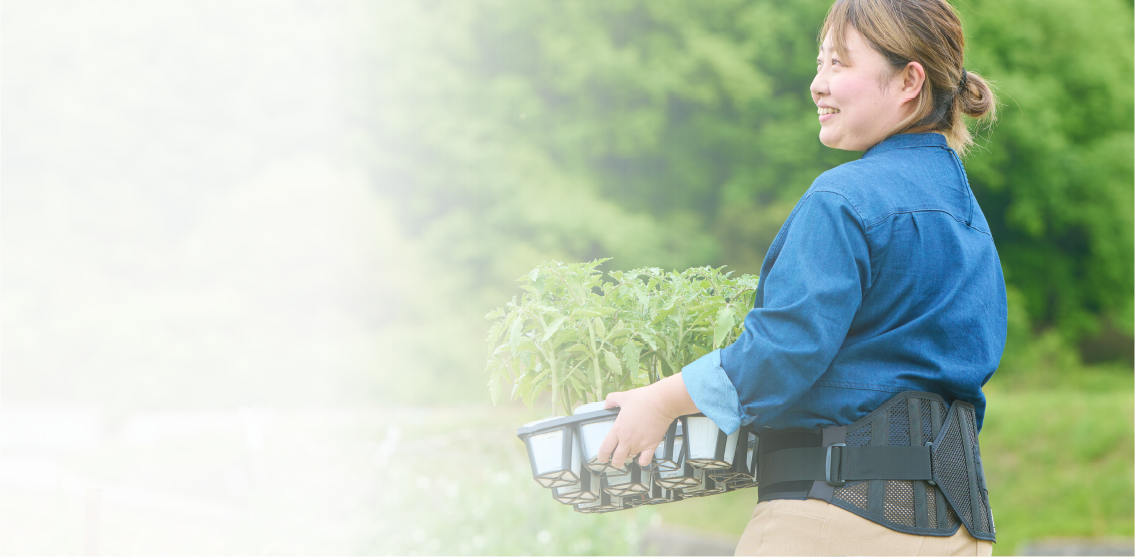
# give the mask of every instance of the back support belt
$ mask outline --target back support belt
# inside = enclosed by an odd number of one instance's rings
[[[821,499],[895,530],[912,534],[946,536],[954,534],[961,523],[977,539],[995,541],[995,532],[977,440],[974,406],[959,400],[947,409],[946,401],[936,394],[911,391],[899,394],[867,416],[853,424],[814,430],[771,430],[760,433],[758,474],[761,500],[808,497]]]

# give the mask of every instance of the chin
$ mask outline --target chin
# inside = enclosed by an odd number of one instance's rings
[[[819,134],[819,138],[822,144],[827,147],[832,148],[841,149],[838,138],[831,137],[832,134],[825,134],[825,132],[822,128]]]

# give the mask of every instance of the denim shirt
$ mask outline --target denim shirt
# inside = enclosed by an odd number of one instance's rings
[[[748,422],[760,428],[819,427],[849,424],[863,417],[897,393],[913,390],[937,393],[951,403],[957,398],[974,404],[980,429],[986,402],[981,389],[997,368],[1004,348],[1007,329],[1007,298],[1001,266],[987,223],[971,191],[961,161],[939,133],[895,135],[869,149],[861,159],[841,165],[820,175],[789,215],[764,258],[753,309],[746,316],[743,333],[735,343],[706,355],[682,369],[683,381],[698,409],[729,434]]]

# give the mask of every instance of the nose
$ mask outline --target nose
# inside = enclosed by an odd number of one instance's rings
[[[821,97],[828,94],[826,74],[825,69],[820,69],[810,84],[810,91],[813,102],[818,103]]]

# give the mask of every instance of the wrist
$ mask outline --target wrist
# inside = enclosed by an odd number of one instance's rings
[[[693,414],[699,412],[686,388],[680,372],[649,386],[654,389],[653,398],[658,401],[658,410],[667,418],[672,420],[684,415]]]

